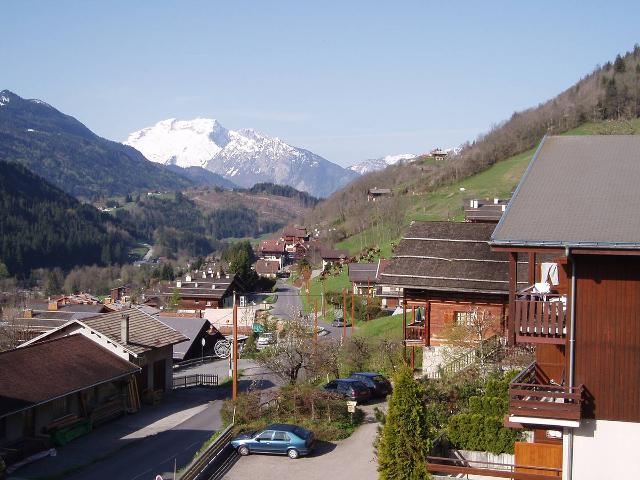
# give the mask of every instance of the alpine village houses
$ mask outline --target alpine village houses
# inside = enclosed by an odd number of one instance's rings
[[[467,324],[471,321],[471,316],[479,313],[502,319],[506,317],[508,304],[509,268],[508,258],[504,253],[492,251],[489,245],[490,236],[496,225],[491,223],[441,222],[414,222],[397,247],[390,263],[380,275],[380,282],[384,285],[403,288],[403,296],[400,300],[403,307],[403,327],[405,347],[410,349],[411,361],[413,365],[416,347],[423,347],[423,373],[431,377],[436,376],[443,361],[444,332],[448,323]],[[497,342],[501,333],[500,328],[494,334],[493,341]],[[523,288],[527,283],[521,282]]]

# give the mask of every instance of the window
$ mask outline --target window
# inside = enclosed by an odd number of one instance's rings
[[[462,326],[467,326],[472,325],[475,320],[476,313],[471,311],[466,311],[462,312],[454,312],[454,320],[457,325]]]
[[[276,431],[273,438],[274,441],[280,441],[289,442],[290,439],[289,438],[286,432]]]
[[[258,440],[265,441],[269,441],[272,439],[274,431],[265,431],[261,433],[255,438]]]

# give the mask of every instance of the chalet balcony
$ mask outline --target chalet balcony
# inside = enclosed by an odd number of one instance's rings
[[[414,322],[409,324],[405,327],[404,340],[406,345],[419,345],[421,346],[425,344],[426,336],[426,331],[425,326],[423,322]]]
[[[547,294],[543,295],[530,293],[518,296],[515,301],[515,319],[516,341],[523,343],[536,343],[565,344],[567,331],[566,297],[555,294]]]
[[[577,427],[582,417],[582,408],[584,393],[584,389],[582,385],[574,387],[568,387],[541,381],[543,377],[535,361],[513,379],[509,386],[509,401],[508,410],[509,416],[505,421],[509,426],[536,425]]]

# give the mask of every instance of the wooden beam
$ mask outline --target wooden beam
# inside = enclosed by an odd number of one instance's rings
[[[565,249],[561,247],[527,247],[505,246],[491,246],[491,250],[501,252],[512,252],[527,253],[531,252],[547,254],[554,253],[564,254]]]
[[[515,345],[515,310],[516,306],[515,301],[517,285],[517,274],[518,270],[517,265],[517,253],[513,252],[509,252],[508,256],[509,258],[509,306],[507,326],[507,342],[509,346]]]
[[[528,257],[528,281],[529,285],[533,285],[536,281],[536,253],[534,252],[529,252]]]

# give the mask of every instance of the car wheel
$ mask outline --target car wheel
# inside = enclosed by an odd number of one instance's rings
[[[288,457],[292,459],[297,459],[299,456],[299,452],[295,449],[289,449],[287,453]]]
[[[243,445],[238,448],[238,453],[242,456],[246,456],[250,454],[250,452],[249,448]]]

